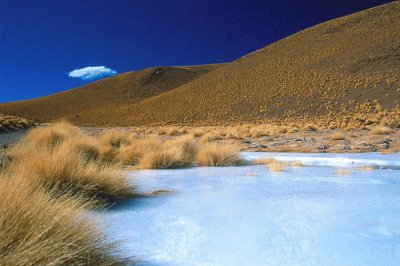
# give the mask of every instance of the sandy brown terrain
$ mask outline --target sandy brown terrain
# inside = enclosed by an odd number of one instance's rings
[[[332,135],[341,131],[333,130],[332,131],[314,132],[307,132],[287,133],[279,136],[262,138],[242,141],[245,151],[252,151],[285,152],[314,152],[345,153],[368,152],[394,153],[400,151],[400,132],[398,131],[389,135],[372,135],[367,131],[359,131],[347,132],[344,139],[334,140],[330,139]]]
[[[245,56],[231,63],[220,66],[216,65],[201,67],[166,67],[126,73],[89,84],[83,87],[43,98],[0,105],[0,112],[12,114],[47,122],[65,118],[79,125],[100,126],[125,126],[177,124],[184,125],[205,125],[293,121],[316,119],[321,121],[338,120],[340,124],[355,115],[363,115],[367,112],[374,113],[375,109],[365,108],[365,104],[379,104],[380,108],[389,112],[399,106],[400,92],[400,39],[397,35],[400,31],[400,2],[396,1],[392,3],[327,22],[307,29]],[[360,124],[364,123],[365,118],[360,118]]]
[[[0,108],[4,113],[11,114],[32,119],[39,122],[50,122],[60,119],[65,119],[72,121],[76,124],[87,124],[87,116],[94,116],[99,118],[105,115],[109,118],[112,113],[112,117],[122,116],[116,112],[116,109],[148,99],[173,89],[193,80],[223,65],[210,65],[179,67],[155,67],[134,72],[128,72],[112,77],[103,79],[83,86],[78,88],[36,99],[16,102],[4,104],[0,104]]]
[[[174,127],[158,128],[146,127],[136,128],[126,127],[112,128],[118,131],[133,134],[139,139],[150,139],[154,138],[159,140],[164,141],[185,136],[192,136],[197,143],[211,143],[224,144],[235,147],[239,147],[243,151],[287,152],[349,153],[364,152],[372,152],[389,153],[400,152],[400,130],[390,130],[390,132],[377,132],[373,129],[357,130],[339,130],[335,129],[329,130],[324,129],[320,130],[289,130],[285,132],[278,128],[277,133],[269,133],[263,130],[264,126],[258,126],[244,125],[244,130],[239,127]],[[83,129],[91,135],[102,135],[111,128],[97,128],[87,127]]]

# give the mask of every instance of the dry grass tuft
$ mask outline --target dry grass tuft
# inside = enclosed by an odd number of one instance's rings
[[[394,131],[389,127],[385,126],[381,126],[379,125],[371,129],[370,133],[376,135],[386,135],[391,133]]]
[[[89,160],[87,156],[83,153],[76,152],[73,147],[68,146],[68,142],[54,150],[49,150],[48,148],[31,150],[36,156],[24,156],[13,161],[10,167],[10,171],[26,177],[33,182],[43,184],[44,188],[55,189],[62,194],[71,193],[89,197],[96,197],[101,199],[113,201],[133,196],[133,188],[129,183],[127,179],[122,173],[121,168],[115,164],[109,164],[102,162]]]
[[[126,261],[118,257],[117,246],[106,239],[92,219],[87,216],[85,209],[95,207],[95,205],[85,202],[80,198],[63,197],[55,199],[54,194],[45,191],[39,186],[27,181],[28,177],[17,175],[10,176],[0,176],[0,193],[1,197],[0,206],[0,265],[107,265],[125,265]]]
[[[350,175],[352,173],[351,170],[347,169],[337,169],[335,172],[336,175]]]
[[[6,132],[19,129],[23,129],[27,128],[32,127],[36,124],[34,122],[26,119],[8,115],[0,114],[0,133]]]
[[[284,163],[276,160],[275,158],[271,157],[262,157],[264,158],[260,158],[254,161],[255,164],[263,165],[267,165],[270,171],[275,172],[281,172],[286,171],[285,166],[285,165],[295,167],[302,167],[305,165],[300,161],[295,161],[287,163]]]
[[[208,144],[200,147],[196,158],[197,158],[198,165],[203,166],[231,166],[243,164],[239,154],[238,150],[232,147],[212,144]]]
[[[203,142],[213,142],[218,140],[222,140],[224,138],[221,135],[216,132],[209,132],[205,134],[199,139]]]
[[[29,132],[26,137],[12,148],[9,155],[10,160],[0,177],[0,265],[125,265],[127,261],[119,257],[115,244],[107,240],[94,222],[94,218],[86,213],[85,209],[104,207],[104,203],[133,196],[134,190],[121,170],[120,165],[103,162],[102,157],[101,146],[96,139],[86,135],[79,129],[67,123],[63,122],[49,127],[35,129]]]
[[[118,148],[122,145],[129,145],[131,141],[128,133],[119,131],[112,129],[113,130],[109,130],[105,133],[99,137],[99,142],[104,145],[110,145],[114,148]]]
[[[105,147],[100,146],[98,142],[93,138],[83,135],[81,136],[72,138],[65,140],[63,144],[60,146],[64,146],[60,149],[64,149],[67,148],[76,153],[81,153],[86,159],[91,160],[96,160],[106,158]]]
[[[279,162],[276,162],[268,164],[268,167],[271,172],[282,172],[286,171],[286,170],[283,164]]]
[[[197,149],[191,137],[185,137],[177,139],[167,142],[158,149],[151,151],[147,153],[141,158],[140,163],[140,168],[145,169],[164,169],[173,168],[188,167],[193,165],[194,159],[197,152]]]
[[[371,171],[375,169],[375,167],[371,165],[363,165],[365,166],[361,166],[356,169],[367,171]]]
[[[117,159],[121,161],[123,163],[127,165],[138,165],[143,156],[148,153],[160,150],[161,148],[161,144],[157,141],[154,139],[140,139],[142,140],[138,140],[132,141],[130,145],[124,146],[120,148],[119,153]]]
[[[331,140],[344,140],[346,139],[345,135],[341,132],[337,132],[333,133],[330,137]]]
[[[19,143],[8,152],[11,159],[8,171],[28,178],[32,181],[40,184],[49,189],[56,189],[61,194],[77,194],[88,197],[95,197],[101,199],[113,201],[118,199],[131,197],[134,193],[134,189],[129,183],[127,179],[122,173],[120,165],[104,161],[107,152],[112,153],[113,151],[108,150],[99,144],[97,140],[84,134],[80,129],[65,123],[58,123],[50,127],[34,129]]]
[[[141,161],[140,168],[145,169],[167,169],[183,167],[188,166],[187,164],[179,159],[179,155],[170,150],[158,150],[145,154]]]
[[[195,137],[200,137],[204,135],[205,134],[205,130],[202,128],[198,128],[194,130],[193,131],[192,135]]]
[[[304,131],[310,131],[315,132],[319,130],[318,126],[314,124],[308,123],[310,124],[306,124],[303,128]]]
[[[268,136],[272,135],[271,128],[267,126],[257,126],[249,129],[249,131],[247,135],[249,137],[256,138],[265,137],[263,136]]]
[[[188,130],[183,128],[175,127],[169,127],[167,128],[160,128],[158,131],[158,135],[175,136],[179,136],[183,135],[188,134]]]
[[[275,163],[277,163],[277,160],[275,158],[271,157],[261,157],[263,158],[259,158],[254,161],[255,164],[262,165],[267,165]]]
[[[49,127],[45,127],[33,129],[27,133],[27,134],[24,138],[24,142],[32,146],[36,146],[53,148],[70,138],[80,137],[84,136],[83,132],[78,128],[72,125],[67,122],[59,122]]]

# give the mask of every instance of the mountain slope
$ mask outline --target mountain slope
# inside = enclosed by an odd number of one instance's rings
[[[87,112],[92,112],[97,116],[101,110],[106,110],[111,109],[115,106],[123,106],[137,102],[160,94],[180,86],[197,78],[219,67],[221,65],[204,65],[195,67],[156,67],[134,72],[128,72],[94,82],[78,88],[40,98],[35,99],[4,104],[0,104],[0,108],[4,113],[11,114],[23,117],[28,117],[36,121],[43,122],[47,122],[64,118],[80,123],[81,115]]]
[[[364,102],[377,100],[384,108],[393,108],[399,104],[400,96],[400,37],[400,2],[390,4],[331,21],[308,29],[257,51],[242,58],[203,77],[174,90],[127,108],[121,112],[139,114],[127,119],[143,125],[147,120],[156,123],[178,123],[182,121],[213,124],[213,123],[248,122],[274,118],[308,116],[322,116],[332,112],[336,112],[344,108],[351,109]],[[128,120],[121,120],[120,124],[127,124]]]
[[[60,111],[68,106],[60,100],[65,96],[59,95],[60,107],[49,115],[41,110],[35,110],[35,99],[29,106],[34,109],[28,112],[23,110],[24,106],[19,102],[0,106],[0,112],[13,114],[41,121],[65,117],[83,125],[107,125],[112,126],[162,124],[219,124],[249,122],[260,122],[285,119],[294,120],[332,115],[344,110],[350,111],[366,102],[379,102],[383,108],[394,108],[399,104],[400,96],[400,11],[399,1],[337,19],[309,28],[207,73],[162,91],[119,104],[116,100],[97,108],[86,108],[84,103],[79,118],[71,117],[69,111]],[[183,70],[198,72],[192,67]],[[44,98],[48,104],[49,99]],[[88,98],[89,104],[93,105]]]

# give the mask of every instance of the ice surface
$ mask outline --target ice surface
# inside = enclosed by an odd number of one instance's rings
[[[144,192],[160,189],[171,189],[177,193],[150,198],[137,199],[118,204],[105,213],[104,218],[110,236],[123,241],[122,248],[129,255],[134,255],[142,261],[142,265],[400,265],[400,171],[396,170],[400,163],[400,155],[360,154],[327,154],[243,153],[243,158],[272,157],[284,160],[300,160],[305,163],[306,167],[288,167],[286,172],[270,172],[267,167],[261,165],[220,168],[194,168],[171,170],[135,171],[132,180]],[[387,169],[361,170],[354,166],[372,164]],[[336,175],[336,170],[347,166],[352,174],[346,175]]]

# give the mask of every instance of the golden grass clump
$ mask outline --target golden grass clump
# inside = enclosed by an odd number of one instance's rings
[[[254,138],[258,138],[266,136],[270,136],[271,134],[271,128],[270,128],[267,126],[257,126],[249,129],[249,132],[247,136],[250,137]]]
[[[141,158],[140,163],[140,168],[145,169],[164,169],[173,168],[188,167],[193,165],[194,159],[197,152],[197,148],[193,141],[192,137],[185,137],[169,141],[163,144],[161,148],[151,151],[147,153]]]
[[[344,140],[346,139],[345,135],[341,132],[337,132],[333,133],[330,137],[331,140]]]
[[[196,158],[198,165],[203,166],[233,166],[243,164],[239,154],[238,150],[233,147],[213,144],[209,144],[200,147]]]
[[[275,172],[281,172],[286,171],[286,170],[283,163],[276,160],[275,158],[271,157],[261,157],[263,158],[259,158],[253,162],[256,164],[263,165],[267,165],[270,171]],[[298,166],[294,164],[293,164],[293,166]]]
[[[235,139],[239,140],[240,139],[244,139],[241,136],[240,132],[237,131],[239,130],[233,129],[229,129],[226,131],[225,138],[226,139]]]
[[[67,122],[59,122],[51,126],[39,128],[34,129],[28,132],[24,138],[24,142],[32,146],[39,146],[44,147],[44,146],[48,147],[53,148],[60,144],[68,138],[81,137],[85,134],[77,127],[73,126]]]
[[[192,135],[195,137],[200,137],[204,135],[205,134],[205,130],[203,128],[199,128],[194,130],[193,129]]]
[[[375,169],[376,168],[372,165],[363,165],[365,166],[361,166],[356,169],[367,171],[371,171]]]
[[[392,133],[393,131],[390,127],[378,125],[378,126],[373,127],[370,132],[371,134],[378,135],[386,135]]]
[[[119,148],[122,145],[129,145],[130,143],[130,137],[128,133],[127,132],[123,132],[113,129],[109,130],[105,133],[99,137],[99,142],[104,145],[110,145],[115,148]]]
[[[189,132],[185,129],[177,128],[178,127],[173,127],[168,129],[166,134],[169,136],[179,136],[187,134]]]
[[[268,164],[268,167],[271,172],[282,172],[286,171],[286,170],[283,164],[279,162],[276,162]]]
[[[90,160],[94,160],[101,159],[106,156],[106,151],[105,153],[106,148],[101,146],[94,138],[86,136],[87,135],[83,135],[81,136],[67,139],[64,142],[61,146],[65,146],[62,149],[66,147],[77,153],[81,153],[84,157]]]
[[[275,158],[271,157],[262,157],[257,159],[253,162],[256,164],[261,165],[267,165],[275,163],[277,163],[277,160]]]
[[[224,138],[221,135],[216,132],[209,132],[205,134],[199,139],[203,142],[213,142],[218,140],[222,140]]]
[[[165,169],[178,168],[188,166],[185,161],[181,161],[178,154],[174,153],[174,151],[168,150],[158,150],[145,154],[141,161],[140,168],[145,169]]]
[[[84,209],[96,207],[93,203],[85,202],[81,199],[74,197],[55,197],[52,192],[46,192],[37,184],[27,182],[27,178],[19,175],[5,176],[0,176],[0,193],[1,197],[0,204],[0,265],[24,265],[29,266],[40,265],[125,265],[128,261],[119,257],[116,243],[108,241],[95,223],[93,218],[88,217]]]
[[[350,175],[352,173],[351,170],[347,169],[337,169],[335,172],[336,175]]]
[[[129,145],[123,146],[119,149],[119,152],[117,158],[120,161],[124,164],[129,165],[138,165],[143,156],[148,153],[156,151],[161,149],[161,144],[157,141],[154,139],[139,139],[131,142]]]
[[[10,166],[10,171],[26,177],[33,182],[39,183],[49,189],[55,189],[62,194],[68,193],[79,194],[83,196],[96,197],[101,199],[113,201],[119,199],[128,198],[133,195],[133,188],[129,183],[127,179],[122,173],[121,169],[118,165],[89,160],[87,156],[83,153],[76,152],[73,147],[68,146],[68,142],[53,151],[47,148],[31,150],[34,156],[24,156],[14,159]]]
[[[188,134],[188,130],[184,128],[174,127],[168,127],[166,128],[160,128],[158,131],[158,135],[175,136],[179,136],[183,135]]]
[[[0,133],[19,129],[23,129],[31,127],[32,127],[36,124],[34,122],[27,119],[22,118],[8,115],[5,115],[0,113]]]
[[[312,124],[310,123],[303,126],[305,127],[301,128],[305,131],[310,131],[314,132],[319,131],[319,127],[315,124]]]
[[[45,188],[58,190],[60,194],[72,193],[76,193],[82,196],[93,197],[101,199],[113,201],[118,199],[131,197],[134,192],[134,187],[130,185],[127,179],[122,173],[121,166],[116,163],[106,162],[104,159],[106,152],[104,147],[95,139],[84,134],[80,129],[63,122],[49,127],[34,129],[20,142],[10,149],[9,153],[10,159],[8,171],[24,176],[35,182],[42,184]]]

